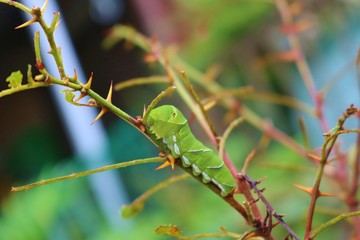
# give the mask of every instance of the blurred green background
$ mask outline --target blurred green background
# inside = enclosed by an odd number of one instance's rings
[[[11,193],[9,188],[39,180],[85,170],[85,167],[74,153],[59,114],[47,89],[39,89],[20,93],[0,99],[0,130],[2,137],[0,149],[0,240],[79,239],[168,239],[154,234],[153,228],[161,224],[174,224],[183,229],[185,235],[210,232],[219,232],[219,227],[224,226],[230,231],[241,233],[249,229],[241,217],[213,193],[192,179],[172,185],[154,195],[146,204],[144,210],[131,220],[121,220],[120,209],[112,214],[120,220],[115,225],[105,216],[96,197],[96,193],[87,178],[57,183],[18,193]],[[281,21],[276,8],[271,1],[231,1],[209,0],[187,1],[118,1],[118,17],[101,21],[101,14],[96,13],[93,1],[60,1],[63,18],[67,25],[85,73],[95,72],[93,88],[102,95],[106,95],[110,80],[116,83],[130,78],[158,74],[156,67],[143,63],[144,53],[135,48],[126,48],[121,43],[108,52],[101,48],[101,42],[110,26],[116,23],[129,24],[149,36],[156,36],[162,43],[176,46],[178,54],[189,64],[204,72],[219,71],[216,80],[223,86],[230,88],[251,85],[257,90],[296,96],[309,103],[309,98],[304,91],[293,64],[271,57],[273,53],[288,49],[285,37],[280,30]],[[314,72],[329,73],[318,78],[328,81],[344,68],[343,76],[355,71],[354,67],[345,68],[354,59],[358,46],[353,44],[360,34],[358,27],[360,5],[354,2],[332,1],[305,2],[293,3],[294,11],[298,10],[299,20],[308,19],[312,25],[300,35],[303,47]],[[294,188],[293,183],[310,186],[314,180],[315,168],[309,162],[278,143],[273,143],[251,163],[248,173],[254,179],[266,178],[260,186],[266,189],[264,193],[278,213],[286,215],[284,219],[300,237],[304,231],[309,197],[304,193]],[[1,52],[0,65],[1,89],[8,88],[4,80],[11,72],[19,69],[25,72],[27,64],[34,62],[32,44],[25,30],[12,30],[24,20],[17,9],[1,4],[0,9]],[[114,163],[124,161],[155,156],[159,153],[143,136],[113,115],[109,114],[102,119],[109,139],[108,153]],[[119,170],[118,180],[125,186],[126,201],[131,201],[148,189],[165,179],[182,173],[182,169],[154,171],[156,163],[148,166],[137,166]],[[243,101],[261,116],[272,120],[274,125],[301,142],[299,130],[296,119],[300,114],[288,108],[259,101]],[[239,170],[247,154],[257,145],[262,134],[245,123],[230,135],[226,148]],[[148,104],[162,88],[146,86],[133,88],[114,94],[113,103],[135,116],[142,114],[143,106]],[[319,199],[314,226],[348,210],[338,198]],[[325,231],[317,239],[346,239],[350,225],[345,221]],[[223,117],[225,113],[218,109],[210,112],[218,129],[221,133],[228,124]],[[350,84],[340,84],[355,89],[355,96],[350,94],[343,98],[347,105],[358,100],[358,91],[354,74],[350,74]],[[338,186],[325,177],[322,190],[337,193]],[[274,229],[275,239],[284,239],[287,233],[279,226]],[[321,144],[321,132],[310,132],[316,135],[312,141],[314,149]],[[337,62],[339,54],[329,57],[333,49],[340,49],[343,61]],[[167,103],[182,105],[178,97],[174,94]],[[345,106],[341,106],[333,115],[340,116]],[[195,131],[197,136],[206,141],[201,131]],[[334,64],[318,64],[325,60]],[[327,117],[334,105],[330,103]],[[318,80],[319,88],[325,83]],[[39,4],[29,1],[28,5]]]

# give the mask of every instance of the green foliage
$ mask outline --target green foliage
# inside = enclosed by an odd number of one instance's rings
[[[65,94],[65,100],[69,103],[76,106],[89,106],[89,104],[83,104],[79,103],[76,101],[74,101],[75,96],[74,91],[73,91],[69,89],[65,89],[61,91],[61,92]]]
[[[291,6],[285,1],[275,1],[273,5],[265,1],[233,1],[205,0],[182,3],[200,18],[191,21],[189,25],[201,30],[179,51],[188,61],[181,60],[170,48],[164,47],[155,39],[151,39],[126,26],[115,26],[105,41],[108,47],[123,39],[141,48],[146,54],[146,61],[158,64],[164,76],[135,78],[116,86],[122,89],[152,83],[167,83],[169,87],[153,99],[143,118],[132,116],[112,103],[112,86],[105,99],[91,89],[92,74],[85,85],[79,80],[75,71],[74,76],[70,77],[64,68],[60,48],[56,43],[54,32],[59,23],[59,14],[55,13],[49,26],[41,15],[45,11],[47,0],[42,7],[29,8],[19,2],[0,0],[29,14],[32,19],[17,28],[25,27],[31,24],[39,24],[50,46],[50,51],[59,73],[59,79],[49,74],[41,59],[40,42],[40,32],[35,33],[34,43],[36,66],[40,74],[34,77],[29,65],[27,73],[28,83],[23,85],[21,71],[13,72],[6,80],[10,88],[0,92],[0,97],[31,89],[56,84],[64,87],[65,100],[77,106],[101,107],[101,111],[94,122],[108,112],[112,112],[162,150],[179,158],[176,148],[185,149],[175,144],[182,142],[187,147],[194,145],[196,150],[203,149],[202,142],[195,139],[189,130],[176,135],[174,130],[177,126],[167,119],[151,119],[154,106],[171,92],[176,91],[182,105],[187,106],[196,118],[195,129],[202,128],[209,142],[219,149],[221,159],[214,154],[210,156],[200,155],[200,166],[206,166],[214,159],[225,162],[230,170],[239,174],[236,182],[238,191],[234,196],[232,190],[235,184],[232,178],[231,189],[219,198],[198,184],[170,185],[186,179],[188,175],[170,175],[177,171],[162,173],[168,179],[156,185],[160,172],[143,174],[139,167],[128,175],[134,175],[128,185],[131,190],[145,192],[121,210],[123,217],[131,217],[137,214],[134,233],[123,232],[121,236],[130,239],[142,239],[149,228],[149,224],[165,220],[176,223],[192,235],[184,236],[177,225],[161,225],[155,229],[156,234],[184,240],[188,239],[224,237],[236,239],[278,239],[287,238],[300,239],[295,233],[303,233],[305,239],[312,239],[325,230],[333,237],[344,237],[348,233],[337,225],[342,220],[360,215],[357,208],[350,204],[357,199],[359,171],[359,146],[355,147],[355,157],[347,153],[341,153],[337,138],[344,134],[360,134],[360,129],[347,129],[345,123],[350,117],[359,116],[360,109],[351,104],[339,119],[335,128],[324,134],[324,141],[320,149],[313,148],[307,140],[303,142],[295,135],[277,126],[287,122],[289,110],[280,112],[277,104],[295,111],[304,112],[316,118],[323,130],[328,130],[324,112],[324,91],[316,89],[299,40],[302,25],[297,22],[296,4]],[[0,221],[0,232],[15,239],[36,239],[49,237],[57,215],[62,213],[62,208],[76,202],[74,190],[52,188],[45,192],[51,196],[39,195],[28,201],[22,197],[31,195],[19,195],[23,201],[16,199],[2,209],[3,217]],[[237,55],[244,57],[246,62],[253,60],[243,56],[243,50],[236,50],[250,31],[256,32],[260,22],[265,22],[276,8],[281,18],[284,32],[290,47],[286,52],[263,57],[256,55],[255,71],[248,70],[254,65],[228,60]],[[268,81],[256,82],[259,66],[269,61],[284,61],[284,57],[296,65],[313,103],[308,105],[282,93],[285,83],[269,87],[276,74],[265,77]],[[15,191],[26,190],[49,183],[72,179],[108,170],[143,164],[165,162],[165,157],[141,158],[135,160],[118,163],[90,170],[36,182],[11,189]],[[92,234],[81,233],[83,227],[91,232],[94,224],[87,218],[72,222],[71,218],[66,218],[67,230],[83,238]],[[205,186],[219,195],[219,187],[232,176],[216,177],[218,172],[210,176],[217,181]],[[215,61],[220,61],[225,73],[221,75],[216,67],[203,73],[192,66],[207,67]],[[97,231],[100,240],[105,236],[116,239],[118,235],[104,228]],[[118,152],[135,151],[144,147],[137,141],[132,147]],[[158,123],[162,120],[162,124],[156,131],[147,125],[150,121]],[[252,51],[269,51],[261,41]],[[338,194],[340,200],[324,200],[331,192]],[[220,225],[231,226],[236,233],[230,232],[224,227],[220,227],[220,232],[213,232]],[[91,103],[83,104],[77,102],[85,96],[91,97]],[[353,221],[353,234],[360,232],[359,223]],[[187,167],[183,169],[199,180],[204,180]],[[218,134],[214,125],[219,126],[223,124],[224,134]],[[159,207],[153,211],[145,207],[144,202]],[[127,141],[132,138],[121,132],[119,139]],[[243,86],[244,81],[233,81],[248,78],[252,86]],[[304,139],[309,138],[304,124],[301,128]],[[153,133],[164,136],[165,142],[153,137]],[[307,196],[294,188],[294,182],[295,186],[310,195],[310,204]],[[78,205],[83,206],[91,198],[84,198]],[[328,211],[336,206],[341,208],[341,212]],[[181,165],[181,159],[166,159]],[[171,185],[159,196],[153,194]],[[275,118],[268,112],[285,114]],[[156,235],[146,234],[148,239],[157,239]],[[146,185],[149,190],[133,189]],[[233,128],[244,121],[237,132]],[[89,204],[88,212],[95,207]],[[279,222],[282,227],[273,228]],[[341,168],[332,168],[333,163]],[[261,101],[261,105],[250,101]],[[273,87],[279,91],[272,93]],[[74,101],[77,92],[80,96]],[[125,143],[116,141],[115,145]],[[133,103],[135,97],[128,100]],[[211,120],[218,120],[215,125]],[[25,229],[21,233],[18,228]],[[215,110],[208,111],[215,106]]]
[[[144,206],[143,202],[141,202],[137,204],[127,205],[122,206],[121,211],[121,216],[124,218],[130,218],[136,215],[143,210]]]
[[[1,207],[0,230],[0,239],[5,240],[5,239],[20,240],[27,239],[31,240],[42,239],[47,239],[51,233],[49,230],[56,227],[58,223],[58,216],[62,214],[75,200],[79,195],[75,194],[76,192],[80,192],[82,187],[84,186],[81,181],[67,186],[58,184],[53,186],[24,193],[16,194],[13,195],[3,203]],[[42,173],[42,178],[49,174]],[[61,172],[59,167],[56,172]]]
[[[175,225],[171,225],[167,224],[169,225],[161,225],[157,227],[156,227],[154,231],[159,235],[163,235],[167,236],[174,237],[176,238],[181,236],[181,232],[182,232],[180,228]]]
[[[197,12],[201,17],[194,19],[193,27],[194,25],[193,33],[197,37],[193,37],[181,54],[188,60],[190,64],[194,65],[200,68],[210,67],[213,63],[218,61],[235,45],[239,38],[249,32],[253,31],[270,16],[273,11],[272,5],[265,1],[199,1],[193,2],[183,3],[193,11]]]
[[[11,89],[20,87],[22,83],[23,75],[20,70],[16,71],[15,71],[11,73],[11,75],[6,78],[6,82],[10,83],[8,85],[10,89],[11,87]]]
[[[65,100],[70,103],[73,104],[74,104],[74,100],[75,96],[74,92],[68,89],[63,90],[61,92],[65,94]]]

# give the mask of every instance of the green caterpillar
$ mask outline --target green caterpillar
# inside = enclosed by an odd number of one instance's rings
[[[168,154],[170,153],[174,158],[180,158],[182,162],[182,166],[186,168],[191,167],[193,176],[197,176],[201,175],[203,183],[207,183],[211,182],[219,188],[221,192],[221,196],[226,196],[235,190],[236,183],[228,168],[224,164],[221,158],[212,150],[205,146],[195,138],[190,129],[187,120],[181,112],[176,107],[169,105],[164,105],[149,111],[147,116],[143,121],[145,127],[147,132],[154,141]]]

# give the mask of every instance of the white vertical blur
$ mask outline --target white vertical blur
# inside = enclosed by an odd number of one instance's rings
[[[108,151],[109,146],[108,139],[101,121],[97,121],[96,124],[89,126],[97,114],[98,109],[74,106],[68,103],[64,100],[64,96],[59,91],[65,88],[57,86],[52,86],[50,88],[61,116],[71,144],[75,153],[86,167],[87,169],[91,169],[102,166],[107,165],[111,163]],[[127,195],[116,171],[108,171],[106,172],[92,175],[88,177],[98,203],[110,225],[115,229],[119,230],[124,229],[129,222],[122,220],[119,211],[120,206],[127,203]],[[65,70],[67,74],[72,75],[74,68],[77,70],[79,80],[84,81],[88,80],[89,74],[84,74],[63,19],[55,32],[55,38],[58,45],[61,49]],[[40,31],[41,35],[41,50],[43,54],[43,59],[48,71],[58,77],[57,68],[50,54],[46,54],[49,50],[49,46],[45,37],[38,24],[31,24],[29,30],[32,39],[35,31]],[[55,0],[50,0],[44,13],[44,17],[48,23],[51,23],[54,12],[60,12],[60,9]],[[28,20],[30,16],[24,14],[24,18]],[[21,1],[28,5],[29,1]],[[37,1],[37,6],[42,6]]]

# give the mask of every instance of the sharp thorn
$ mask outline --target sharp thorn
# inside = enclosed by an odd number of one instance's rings
[[[36,18],[33,18],[28,21],[14,28],[17,29],[18,29],[26,27],[30,25],[35,22],[36,22]]]
[[[76,69],[74,67],[74,78],[73,76],[74,80],[78,80],[78,75]]]
[[[320,192],[318,195],[321,197],[335,197],[338,195],[334,194],[333,194],[325,192]]]
[[[170,160],[170,162],[172,170],[174,170],[175,163],[175,159],[172,157]]]
[[[106,100],[107,102],[111,103],[112,96],[113,84],[111,80],[111,83],[108,94]]]
[[[81,92],[79,96],[74,100],[72,101],[75,103],[76,103],[80,100],[86,96],[88,95],[86,94]]]
[[[92,87],[91,86],[93,79],[93,74],[92,72],[88,80],[88,82],[84,85],[84,89],[88,90]]]
[[[312,190],[312,188],[310,187],[306,187],[301,185],[295,184],[293,184],[295,187],[309,194],[311,194]]]
[[[159,170],[167,167],[171,165],[170,161],[165,161],[164,163],[155,169],[155,170]]]
[[[146,111],[146,106],[144,105],[143,111],[143,115],[142,115],[144,118]]]
[[[48,0],[45,0],[45,1],[42,7],[41,8],[41,9],[42,14],[45,10],[48,3]]]
[[[102,108],[102,109],[95,119],[94,120],[90,125],[92,125],[100,119],[103,115],[109,111],[107,108],[103,107]]]
[[[175,159],[172,155],[168,155],[167,157],[167,161],[166,161],[161,165],[154,170],[159,170],[165,168],[169,166],[171,166],[172,170],[174,170],[175,163]]]
[[[54,32],[60,24],[61,22],[61,20],[59,20],[55,25]]]

